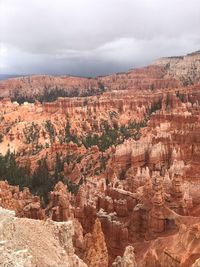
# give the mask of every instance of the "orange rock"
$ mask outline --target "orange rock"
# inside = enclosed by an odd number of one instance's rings
[[[84,246],[85,250],[84,261],[85,262],[89,265],[87,266],[96,267],[107,267],[108,265],[108,255],[107,248],[105,242],[104,236],[101,227],[101,222],[97,219],[96,219],[92,233],[89,233],[85,235],[84,240]]]

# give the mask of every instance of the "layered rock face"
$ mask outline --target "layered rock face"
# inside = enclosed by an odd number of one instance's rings
[[[148,166],[151,171],[161,171],[162,168],[169,169],[174,160],[182,160],[189,167],[195,166],[199,156],[199,110],[199,90],[197,85],[193,90],[194,91],[183,92],[184,99],[181,104],[178,97],[174,96],[163,98],[162,111],[152,114],[151,118],[145,131],[143,137],[139,141],[128,140],[116,148],[115,157],[113,160],[114,164],[132,167],[136,173],[138,167],[143,167]],[[191,100],[186,100],[190,95]],[[187,169],[185,174],[187,177]]]
[[[162,67],[166,70],[165,78],[172,78],[180,80],[183,85],[185,86],[197,83],[200,79],[200,51],[199,51],[192,53],[185,56],[176,57],[162,58],[156,61],[155,65]]]
[[[119,118],[124,112],[127,116],[134,118],[137,114],[139,120],[145,113],[147,109],[151,107],[151,103],[152,104],[162,98],[162,93],[157,95],[153,95],[149,93],[145,94],[145,95],[139,92],[137,93],[132,93],[126,90],[124,91],[120,91],[103,93],[102,96],[94,97],[87,97],[87,99],[81,98],[58,98],[58,100],[52,103],[44,103],[43,107],[45,112],[50,113],[54,113],[56,112],[66,114],[70,114],[74,116],[78,117],[78,114],[83,119],[88,119],[89,121],[88,115],[91,116],[109,113],[109,112],[114,111],[118,114]],[[96,126],[98,127],[99,122]],[[133,114],[128,114],[130,112]]]
[[[165,78],[166,71],[164,67],[155,65],[151,65],[143,68],[129,70],[128,72],[124,73],[118,73],[113,75],[102,77],[99,78],[102,84],[103,84],[108,88],[112,90],[132,90],[136,91],[145,90],[149,91],[148,90],[152,91],[156,89],[177,88],[180,84],[180,83],[176,78],[168,77]]]

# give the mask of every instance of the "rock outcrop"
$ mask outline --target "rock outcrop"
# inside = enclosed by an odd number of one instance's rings
[[[1,266],[37,267],[56,267],[60,266],[67,267],[87,267],[87,265],[74,254],[74,250],[72,242],[73,230],[73,225],[71,221],[57,223],[49,220],[45,222],[37,220],[32,220],[24,218],[16,218],[13,212],[0,208],[0,262]]]
[[[104,235],[101,228],[101,224],[99,220],[97,219],[96,219],[93,230],[92,232],[85,235],[84,240],[84,249],[85,251],[83,259],[90,267],[107,267],[108,265],[108,256],[107,247],[106,247]]]
[[[129,247],[126,247],[123,257],[118,256],[114,262],[113,261],[112,267],[136,267],[138,266],[136,262],[134,251],[134,248],[131,246],[127,246]]]
[[[163,58],[156,60],[155,65],[159,66],[164,67],[166,71],[165,78],[172,78],[180,80],[183,85],[185,86],[197,83],[200,79],[200,70],[199,72],[200,66],[200,51],[196,51],[185,56],[171,57],[167,58]]]
[[[182,267],[191,266],[197,264],[197,260],[200,256],[200,252],[199,248],[200,244],[199,235],[199,223],[195,224],[196,223],[192,224],[192,218],[188,218],[188,222],[192,225],[181,224],[178,233],[174,235],[171,235],[167,237],[163,237],[156,240],[152,242],[150,246],[144,256],[144,259],[140,262],[140,266],[165,266],[163,267],[178,266]]]
[[[39,219],[41,220],[45,218],[45,212],[43,208],[42,207],[40,198],[37,196],[33,196],[28,188],[24,188],[23,191],[20,191],[19,186],[13,186],[9,185],[7,181],[0,181],[0,207],[2,207],[6,209],[13,210],[15,211],[17,216],[20,217],[25,217],[35,219]]]
[[[68,191],[67,186],[65,185],[60,181],[55,185],[54,189],[49,195],[49,203],[45,211],[52,220],[60,222],[62,221],[66,221],[73,217],[72,206],[71,208],[70,201],[71,196],[70,193]]]

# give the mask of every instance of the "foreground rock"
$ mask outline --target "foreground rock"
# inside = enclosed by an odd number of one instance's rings
[[[14,212],[0,208],[0,266],[25,267],[87,267],[87,265],[74,254],[72,239],[74,232],[73,226],[71,221],[65,222],[41,221],[22,218],[16,218]]]

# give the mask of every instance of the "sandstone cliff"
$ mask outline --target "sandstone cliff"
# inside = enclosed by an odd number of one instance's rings
[[[155,61],[155,65],[163,67],[166,71],[165,78],[171,78],[180,80],[183,85],[185,86],[197,83],[200,79],[200,51],[199,51],[192,53],[185,56],[176,57],[162,58]]]

